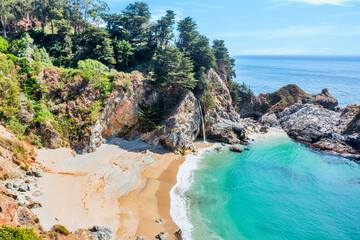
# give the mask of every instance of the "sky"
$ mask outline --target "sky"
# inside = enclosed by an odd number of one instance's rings
[[[165,10],[174,10],[177,15],[177,21],[190,15],[197,23],[199,32],[207,36],[210,40],[219,39],[224,40],[232,56],[239,55],[360,55],[360,0],[173,0],[149,0],[144,2],[148,4],[152,13],[152,20],[155,20],[165,14]],[[132,1],[124,0],[106,0],[112,12],[120,12]]]

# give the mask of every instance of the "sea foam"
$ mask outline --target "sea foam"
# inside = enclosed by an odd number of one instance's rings
[[[221,144],[215,144],[211,147],[205,148],[200,149],[198,155],[190,155],[186,156],[184,163],[180,167],[177,176],[177,181],[176,185],[172,188],[170,192],[171,204],[170,214],[175,223],[178,225],[182,232],[182,236],[184,240],[189,240],[193,239],[192,237],[193,225],[189,219],[190,211],[190,199],[186,196],[186,192],[190,189],[194,181],[194,171],[200,168],[199,164],[204,157],[207,151],[219,146]]]

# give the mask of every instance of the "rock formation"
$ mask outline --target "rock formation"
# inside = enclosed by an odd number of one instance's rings
[[[259,119],[261,123],[267,126],[281,128],[292,138],[306,144],[310,147],[319,149],[330,152],[342,154],[344,156],[360,159],[360,151],[359,144],[360,140],[359,133],[359,119],[360,105],[349,105],[346,107],[340,108],[336,99],[325,88],[320,94],[312,95],[308,94],[295,85],[288,85],[273,93],[269,94],[261,94],[243,106],[246,106],[240,111],[246,116],[253,116]]]

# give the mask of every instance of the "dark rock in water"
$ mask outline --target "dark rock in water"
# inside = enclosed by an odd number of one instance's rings
[[[160,239],[158,240],[163,240],[167,237],[168,233],[164,232],[162,232],[158,234],[155,238]]]
[[[231,151],[235,152],[242,153],[242,150],[239,148],[235,146],[232,146],[228,149]]]
[[[219,152],[223,149],[221,147],[217,147],[213,149],[215,150],[213,151]]]
[[[246,148],[245,146],[244,150],[248,151],[249,149],[250,148]]]
[[[221,143],[222,147],[223,146],[227,145],[225,143]]]
[[[174,233],[174,234],[176,238],[176,240],[183,240],[182,236],[182,232],[180,228],[178,231]]]
[[[98,240],[110,240],[113,232],[115,231],[111,228],[107,226],[94,226],[88,229]]]
[[[249,144],[248,141],[241,141],[240,144],[243,145],[248,145]]]

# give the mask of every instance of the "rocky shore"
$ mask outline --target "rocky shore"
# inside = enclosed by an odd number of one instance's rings
[[[292,138],[303,143],[312,148],[317,149],[355,159],[360,161],[360,104],[352,104],[345,107],[338,106],[338,101],[329,93],[327,89],[323,89],[321,93],[314,95],[307,94],[296,85],[288,85],[273,93],[269,94],[261,94],[243,106],[241,113],[245,116],[252,116],[265,126],[274,127],[282,129]]]

